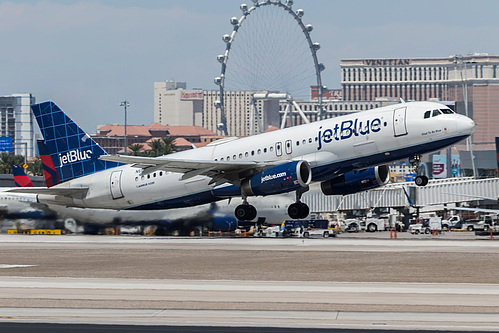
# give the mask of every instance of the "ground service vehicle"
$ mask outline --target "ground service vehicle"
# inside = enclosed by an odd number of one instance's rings
[[[256,230],[255,235],[257,237],[277,237],[282,233],[281,228],[282,227],[278,225],[276,226],[266,226],[260,227]]]
[[[457,215],[450,215],[446,220],[442,221],[442,227],[445,229],[449,230],[454,228],[455,229],[460,229],[461,227],[462,221],[461,216]]]
[[[440,217],[429,217],[421,219],[420,223],[418,223],[410,225],[408,230],[413,234],[418,234],[423,233],[428,234],[435,230],[439,232],[443,231],[442,230],[442,221]]]
[[[365,230],[368,232],[372,232],[388,230],[389,229],[388,220],[386,219],[372,218],[368,218],[365,222]]]
[[[483,231],[487,231],[491,229],[494,224],[494,219],[492,215],[482,215],[477,219],[467,220],[463,221],[461,227],[462,229],[466,229],[468,231],[476,231],[474,230]]]
[[[307,238],[313,236],[318,236],[326,238],[336,236],[336,231],[329,228],[329,220],[287,220],[284,222],[283,235],[284,237],[288,236],[303,237]]]
[[[351,218],[343,221],[342,223],[344,226],[344,230],[347,232],[358,232],[361,230],[363,230],[364,226],[361,220],[355,218]]]

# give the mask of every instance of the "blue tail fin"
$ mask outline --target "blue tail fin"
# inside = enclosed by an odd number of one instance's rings
[[[32,105],[31,107],[41,131],[49,154],[54,162],[55,168],[60,181],[63,182],[121,165],[116,162],[101,161],[97,157],[107,154],[94,140],[77,125],[54,103],[50,101]]]

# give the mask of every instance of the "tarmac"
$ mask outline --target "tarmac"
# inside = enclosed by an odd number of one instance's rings
[[[55,323],[123,325],[152,325],[216,327],[259,327],[466,331],[499,331],[499,239],[477,236],[469,232],[449,232],[439,235],[413,235],[399,232],[396,239],[390,239],[389,232],[341,234],[330,239],[207,237],[178,238],[172,237],[54,235],[0,235],[0,323]]]

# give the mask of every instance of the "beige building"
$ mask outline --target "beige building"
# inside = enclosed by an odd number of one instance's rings
[[[255,93],[262,94],[268,93],[265,91],[228,91],[224,93],[225,111],[229,136],[247,136],[251,134],[252,125],[256,134],[264,131],[271,127],[280,125],[279,104],[279,100],[255,100],[255,116],[251,118],[251,108],[252,98]],[[218,126],[221,122],[221,109],[217,105],[220,100],[220,91],[205,91],[203,125],[206,129],[222,134],[218,129]],[[261,132],[257,119],[261,119]]]
[[[341,60],[341,80],[343,100],[356,101],[374,101],[386,98],[401,98],[407,101],[411,100],[420,101],[430,100],[451,101],[456,101],[456,111],[463,114],[467,113],[478,123],[473,138],[475,149],[481,150],[494,149],[494,139],[499,133],[499,75],[498,70],[499,56],[482,53],[475,53],[464,56],[454,56],[438,58],[388,59],[347,59]],[[463,106],[466,96],[468,101],[468,110]]]
[[[202,126],[203,119],[203,90],[186,90],[186,83],[165,81],[166,82],[154,82],[154,122],[164,125],[181,126]]]
[[[218,128],[221,121],[221,108],[219,107],[220,91],[210,91],[197,89],[193,90],[188,90],[185,83],[171,82],[154,82],[154,121],[162,125],[179,126],[201,126],[216,133],[223,134]],[[255,133],[260,133],[260,127],[256,115],[251,120],[251,110],[252,96],[256,93],[268,93],[259,91],[232,91],[224,93],[225,111],[229,136],[249,136],[253,125]],[[275,100],[256,100],[254,112],[261,120],[261,132],[272,126],[279,126],[280,122],[279,109],[279,102]]]

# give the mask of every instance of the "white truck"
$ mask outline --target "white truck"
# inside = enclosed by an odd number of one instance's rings
[[[351,219],[347,219],[341,222],[342,228],[347,232],[358,232],[365,229],[364,228],[363,221],[360,220],[355,218],[349,218]]]
[[[439,217],[434,216],[436,217],[429,217],[423,218],[418,222],[420,223],[412,224],[410,225],[408,231],[413,234],[428,234],[432,232],[432,231],[436,231],[440,233],[442,230],[442,219]]]
[[[372,232],[388,230],[389,228],[389,223],[387,219],[373,218],[367,218],[365,222],[361,223],[365,225],[365,230],[368,232]]]
[[[452,215],[446,220],[442,223],[444,228],[451,229],[465,229],[468,231],[487,231],[491,229],[493,225],[497,222],[497,217],[494,215],[482,215],[477,219],[470,219],[464,220],[458,215]]]
[[[281,230],[281,226],[262,226],[264,227],[260,227],[255,231],[254,236],[257,237],[278,237],[280,234]]]
[[[443,228],[448,230],[455,229],[460,229],[462,221],[461,216],[457,215],[450,215],[446,220],[442,221],[442,226]]]
[[[282,229],[282,233],[284,237],[289,236],[309,238],[314,236],[327,238],[336,236],[336,230],[329,227],[329,221],[324,219],[318,219],[316,220],[286,220]]]

